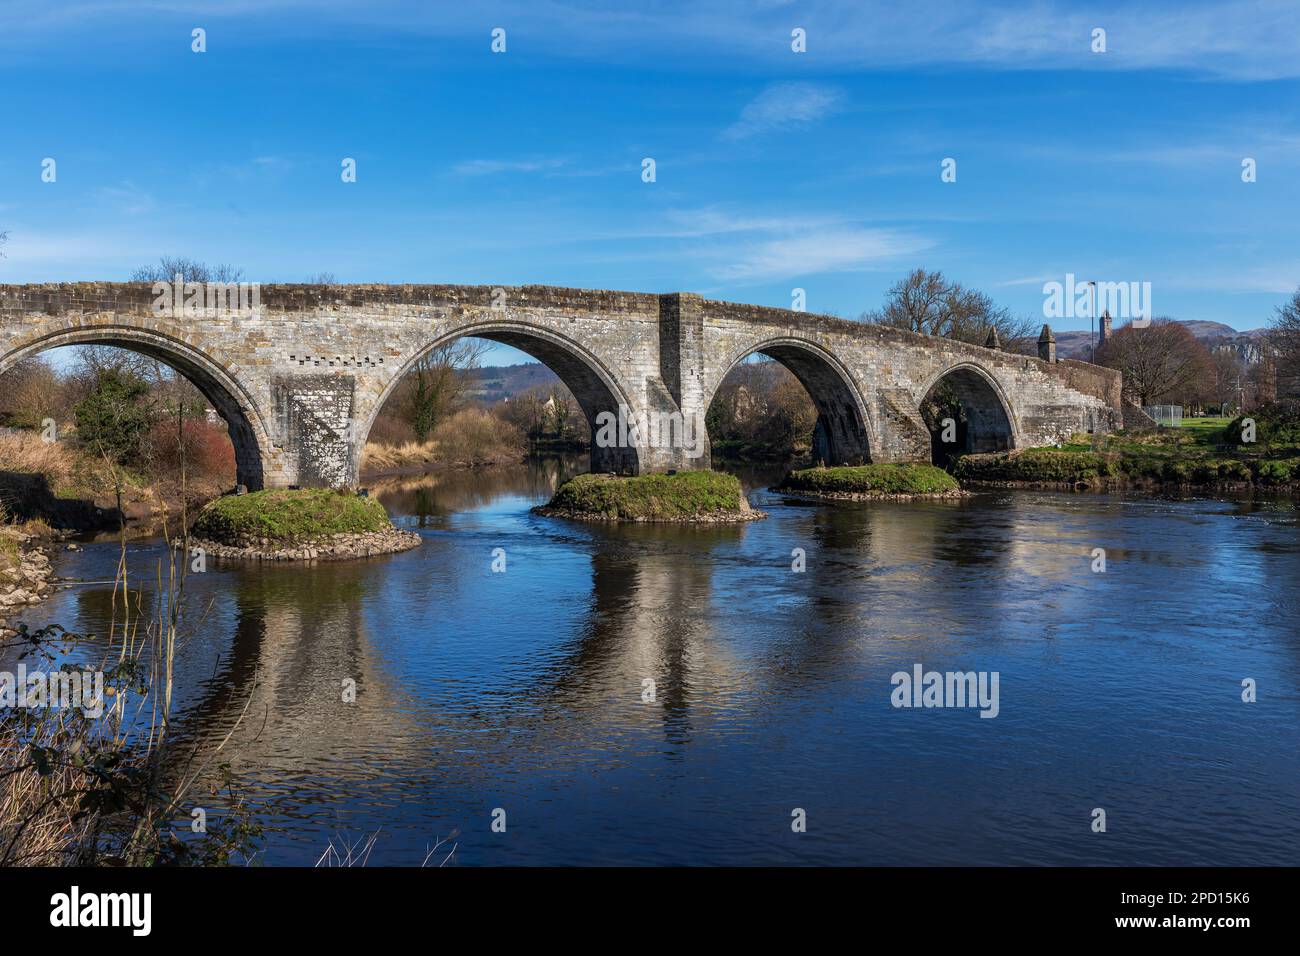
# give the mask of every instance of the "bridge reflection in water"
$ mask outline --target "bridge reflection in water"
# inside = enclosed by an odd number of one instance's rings
[[[702,529],[589,525],[541,518],[529,512],[574,465],[552,465],[455,473],[375,489],[397,520],[422,529],[422,548],[361,563],[289,567],[216,566],[190,578],[178,682],[180,730],[207,757],[244,714],[225,752],[253,804],[268,814],[268,863],[313,862],[331,836],[380,834],[372,863],[418,864],[433,841],[459,828],[460,862],[1193,862],[1198,859],[1278,861],[1289,851],[1272,837],[1300,806],[1295,788],[1276,787],[1291,759],[1283,730],[1297,719],[1294,703],[1243,714],[1234,693],[1207,697],[1206,661],[1232,657],[1234,671],[1294,679],[1300,668],[1286,611],[1298,606],[1294,508],[1189,503],[1180,507],[1112,497],[1026,493],[914,505],[803,507],[758,490],[752,497],[771,517],[745,526]],[[890,675],[918,663],[941,670],[1000,671],[1003,703],[996,721],[951,711],[904,712],[889,707]],[[1125,841],[1091,842],[1070,807],[1101,792],[1131,815]],[[70,628],[92,629],[108,615],[106,588],[64,591],[43,612]],[[102,580],[116,559],[112,544],[64,556],[60,574]],[[1271,597],[1234,605],[1233,621],[1187,606],[1177,595],[1193,576],[1211,608],[1247,592]],[[1089,549],[1104,538],[1113,564],[1105,576],[1089,572]],[[136,546],[128,558],[141,571],[159,556],[157,545]],[[789,832],[792,807],[809,810],[809,833]],[[508,834],[489,832],[492,808],[507,809]],[[1174,748],[1157,728],[1176,723],[1187,742]],[[1235,813],[1223,817],[1221,788],[1231,779]],[[808,572],[790,570],[794,547],[806,550]],[[491,572],[492,549],[505,549],[507,571]],[[343,703],[343,679],[357,681],[356,703]],[[762,489],[774,475],[750,474],[746,483]],[[654,701],[642,700],[645,679],[655,681]]]

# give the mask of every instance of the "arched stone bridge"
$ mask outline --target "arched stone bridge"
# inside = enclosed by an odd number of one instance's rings
[[[191,379],[228,423],[236,451],[239,481],[251,488],[356,484],[362,447],[377,414],[403,373],[432,348],[461,336],[475,336],[515,346],[545,363],[565,381],[595,429],[602,412],[636,422],[700,421],[728,371],[756,351],[780,361],[800,379],[819,409],[819,443],[828,462],[931,460],[931,437],[919,409],[935,383],[948,383],[961,398],[969,420],[966,449],[978,451],[1048,444],[1084,430],[1108,431],[1122,423],[1119,373],[1083,362],[1054,360],[1043,345],[1035,358],[894,329],[780,309],[712,301],[685,292],[664,295],[555,288],[422,285],[261,285],[256,308],[202,307],[195,315],[169,305],[149,283],[0,284],[0,372],[51,346],[96,343],[126,347],[156,357]],[[706,443],[695,450],[645,427],[628,431],[625,447],[593,447],[592,468],[635,473],[710,466]]]

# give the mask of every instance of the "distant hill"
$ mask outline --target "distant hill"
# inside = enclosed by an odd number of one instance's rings
[[[1196,338],[1209,348],[1223,341],[1244,336],[1254,339],[1260,338],[1266,333],[1266,329],[1256,329],[1240,332],[1230,326],[1218,322],[1202,320],[1176,320],[1189,329]],[[1058,357],[1087,360],[1090,342],[1095,341],[1095,331],[1091,334],[1086,331],[1055,331]],[[1117,322],[1116,331],[1121,326]]]
[[[508,366],[488,366],[474,370],[476,386],[470,391],[474,398],[489,404],[538,387],[548,388],[560,382],[558,376],[542,363],[534,362]]]

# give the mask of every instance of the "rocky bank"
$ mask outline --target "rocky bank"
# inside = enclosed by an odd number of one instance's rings
[[[288,543],[269,538],[239,537],[225,543],[192,537],[189,542],[191,548],[202,548],[206,555],[227,559],[262,561],[291,561],[342,560],[368,557],[399,552],[416,547],[420,544],[420,536],[413,532],[393,528],[381,531],[333,534],[305,541]]]

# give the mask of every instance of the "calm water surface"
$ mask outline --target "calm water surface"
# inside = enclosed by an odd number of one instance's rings
[[[572,467],[554,463],[397,482],[375,489],[398,523],[420,531],[420,549],[363,562],[298,567],[216,564],[189,578],[179,684],[179,721],[201,754],[210,753],[252,701],[225,754],[267,826],[265,864],[313,864],[330,840],[354,841],[379,832],[370,864],[418,865],[433,842],[457,830],[457,864],[772,863],[959,864],[1295,864],[1300,856],[1300,536],[1295,505],[1006,491],[955,503],[800,506],[763,490],[773,475],[742,474],[769,519],[731,528],[617,527],[571,523],[530,514]],[[890,676],[918,662],[928,669],[1000,672],[1000,715],[986,720],[974,709],[893,709]],[[112,586],[84,583],[62,590],[27,619],[103,634]],[[56,574],[85,582],[112,581],[118,545],[106,542],[58,558]],[[160,541],[131,543],[127,562],[141,581],[164,553]],[[352,677],[360,690],[355,705],[341,702],[341,681]],[[1092,808],[1106,808],[1108,833],[1090,832]],[[1090,572],[1092,548],[1107,549],[1107,573]],[[1258,703],[1241,702],[1242,678],[1258,681]],[[506,809],[508,832],[491,833],[491,812]],[[807,573],[791,572],[792,548],[806,550]],[[807,833],[790,831],[794,807],[807,811]],[[506,572],[492,573],[494,548],[506,550]],[[642,702],[643,679],[656,681],[656,701]]]

